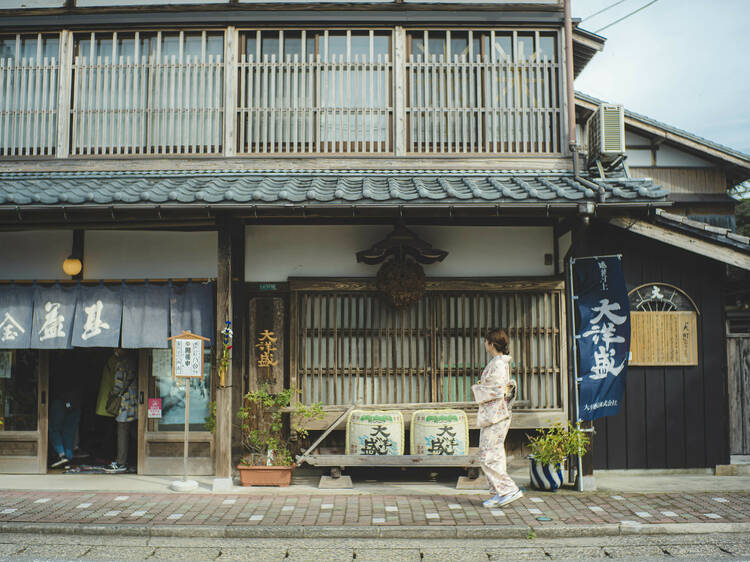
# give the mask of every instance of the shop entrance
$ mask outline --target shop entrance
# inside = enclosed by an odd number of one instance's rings
[[[138,351],[118,350],[119,359],[112,348],[82,348],[70,350],[49,351],[48,367],[49,393],[47,419],[48,441],[48,473],[136,473],[138,445],[137,420],[120,423],[106,410],[106,402],[112,388],[118,365],[130,365],[130,369],[119,369],[134,374],[130,380],[123,380],[123,401],[128,408],[121,417],[135,417],[138,406]],[[117,462],[118,466],[112,467],[111,462]]]

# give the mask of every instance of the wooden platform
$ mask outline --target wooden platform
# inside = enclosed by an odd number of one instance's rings
[[[462,468],[479,467],[479,460],[477,455],[470,454],[457,456],[439,455],[310,455],[297,458],[298,462],[304,462],[312,466],[333,467],[341,468],[362,466],[371,467],[408,467],[412,466],[427,467],[458,467]]]

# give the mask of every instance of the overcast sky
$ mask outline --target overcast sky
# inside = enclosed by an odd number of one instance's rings
[[[599,33],[607,39],[604,50],[595,56],[576,81],[576,89],[609,102],[621,103],[628,109],[750,154],[750,0],[658,0],[654,5]],[[590,31],[595,31],[646,4],[651,0],[627,0],[598,16],[582,22],[581,27]],[[572,0],[573,17],[584,18],[618,0]]]

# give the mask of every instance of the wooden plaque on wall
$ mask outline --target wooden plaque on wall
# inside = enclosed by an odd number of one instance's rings
[[[630,348],[632,356],[628,365],[639,366],[693,366],[698,364],[697,325],[697,313],[692,311],[631,311],[631,344]]]
[[[284,321],[284,300],[279,297],[255,297],[250,300],[249,307],[249,348],[250,352],[249,375],[249,390],[259,390],[263,385],[267,385],[269,392],[278,392],[284,389],[284,351],[285,344]]]

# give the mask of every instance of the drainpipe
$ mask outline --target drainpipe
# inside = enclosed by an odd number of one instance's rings
[[[575,102],[574,83],[573,36],[571,9],[572,0],[565,0],[564,5],[564,26],[566,58],[566,79],[568,107],[568,136],[569,148],[573,156],[574,179],[582,184],[598,193],[598,199],[601,203],[606,200],[607,194],[603,187],[580,176],[579,170],[578,153],[578,148],[576,136]]]

